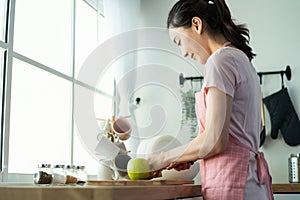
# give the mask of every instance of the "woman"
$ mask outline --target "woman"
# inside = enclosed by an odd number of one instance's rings
[[[199,135],[189,143],[158,155],[151,156],[148,160],[153,171],[159,172],[163,169],[174,169],[181,170],[188,169],[193,161],[200,160],[200,169],[204,199],[224,199],[228,200],[253,199],[261,200],[268,199],[274,199],[271,188],[271,177],[269,173],[267,164],[262,153],[258,152],[259,144],[261,96],[261,92],[257,74],[251,62],[255,55],[249,45],[249,31],[242,25],[236,25],[232,20],[230,12],[224,0],[180,0],[174,5],[169,14],[167,24],[171,40],[180,47],[184,57],[190,57],[205,65],[204,70],[204,79],[201,91],[195,95],[196,99],[196,108],[199,124]]]

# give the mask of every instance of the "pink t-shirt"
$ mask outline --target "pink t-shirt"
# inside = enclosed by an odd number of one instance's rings
[[[204,78],[202,90],[206,91],[210,87],[216,87],[221,91],[229,95],[233,98],[232,113],[229,129],[231,135],[240,141],[256,150],[259,148],[259,136],[261,125],[261,89],[259,83],[259,78],[255,69],[247,57],[241,50],[227,46],[219,49],[213,54],[209,58],[204,68]]]

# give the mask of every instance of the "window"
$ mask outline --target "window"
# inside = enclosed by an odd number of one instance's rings
[[[75,77],[77,77],[79,71],[88,55],[99,45],[100,31],[103,30],[103,24],[99,24],[99,21],[103,22],[103,16],[96,12],[95,7],[93,2],[89,1],[88,0],[89,4],[81,0],[76,0],[76,27],[75,31],[76,35],[75,40]],[[86,167],[86,171],[90,174],[97,174],[97,162],[95,161],[84,147],[80,140],[75,123],[74,130],[74,147],[73,151],[74,157],[74,163],[77,165],[86,165],[86,163],[90,163]],[[100,101],[94,101],[97,102],[101,102],[99,106],[101,107],[101,114],[103,114],[103,108],[105,109],[110,106],[102,106],[105,105],[110,105],[110,101],[112,101],[107,98],[103,97]],[[100,30],[96,29],[100,27]],[[101,96],[100,94],[95,96]]]
[[[72,17],[71,15],[72,11],[72,0],[48,0],[46,1],[30,0],[24,1],[17,1],[15,11],[14,44],[14,51],[39,62],[56,70],[70,76],[72,71],[71,60],[71,44],[72,40],[71,37],[72,25],[71,21]]]
[[[0,81],[1,79],[0,86],[0,97],[4,97],[3,96],[3,80],[4,64],[4,60],[5,50],[1,48],[0,49]],[[2,163],[2,148],[3,136],[2,119],[2,114],[3,104],[2,100],[4,100],[1,98],[0,103],[1,107],[0,105],[0,114],[1,112],[0,119],[1,123],[0,128],[0,164]],[[2,165],[0,165],[0,172],[2,171]]]
[[[75,31],[76,35],[75,44],[75,77],[77,76],[80,69],[83,63],[87,57],[98,44],[99,43],[97,39],[97,12],[90,6],[81,0],[77,0],[76,3],[76,27]]]
[[[6,27],[7,6],[7,0],[0,0],[0,39],[1,41],[5,41]]]
[[[9,156],[9,172],[16,173],[31,173],[40,162],[58,164],[64,163],[70,164],[70,141],[69,143],[71,124],[71,83],[58,77],[19,61],[15,59],[13,63],[13,76],[11,102],[11,117],[9,154],[14,156]],[[32,159],[25,161],[24,159],[21,165],[22,158],[26,158],[28,155]]]
[[[4,89],[3,86],[4,80],[3,76],[4,72],[4,57],[6,53],[7,44],[6,43],[6,37],[7,13],[7,0],[0,0],[0,98],[1,96],[0,105],[0,114],[1,112],[0,119],[1,123],[0,128],[0,174],[1,174],[2,168],[2,164],[3,156],[2,152],[3,146],[3,139],[4,139],[2,118],[3,116],[3,90]],[[1,180],[1,176],[0,177],[0,182]]]
[[[13,55],[11,77],[11,91],[9,121],[9,133],[3,133],[9,136],[8,146],[9,150],[2,165],[8,166],[8,177],[3,181],[32,181],[32,174],[39,163],[86,165],[88,174],[93,175],[97,172],[97,162],[86,151],[78,138],[73,119],[74,99],[74,85],[76,81],[76,77],[84,60],[99,43],[100,35],[99,31],[103,30],[103,11],[97,11],[101,6],[102,0],[95,1],[91,0],[49,0],[45,1],[31,0],[21,1],[11,0],[16,7],[12,14],[14,19],[14,33],[9,33],[13,38],[13,48],[10,50],[10,43],[0,42],[1,84],[3,79],[2,74],[5,51],[10,51],[10,55]],[[103,107],[107,109],[111,104],[111,99],[95,93],[100,102],[95,105],[95,109]],[[4,20],[0,22],[0,32],[6,24]],[[6,4],[6,0],[0,0],[0,9]],[[4,11],[0,15],[8,16]],[[4,95],[1,90],[1,97]],[[5,148],[0,145],[0,149]]]

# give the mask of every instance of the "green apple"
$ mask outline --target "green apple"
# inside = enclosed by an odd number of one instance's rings
[[[127,165],[127,169],[128,175],[131,180],[142,180],[149,179],[150,177],[150,166],[147,160],[143,158],[134,158],[130,159]]]

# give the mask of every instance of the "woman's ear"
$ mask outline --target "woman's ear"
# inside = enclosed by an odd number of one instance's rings
[[[202,32],[202,26],[203,28],[202,24],[202,20],[198,17],[193,17],[192,20],[192,29],[198,33],[199,34],[203,33]]]

